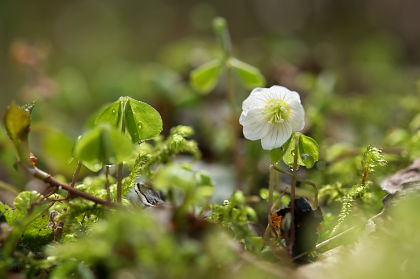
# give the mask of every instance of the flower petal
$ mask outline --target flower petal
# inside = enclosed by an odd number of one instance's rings
[[[242,105],[242,109],[245,111],[253,108],[260,107],[264,106],[267,100],[267,95],[265,94],[266,88],[255,88],[247,98],[243,101]]]
[[[266,135],[269,131],[269,124],[264,117],[263,108],[258,108],[256,109],[252,109],[246,112],[242,112],[240,119],[240,123],[243,127],[243,133],[245,137],[250,140],[256,140],[260,139]]]
[[[280,125],[271,125],[269,132],[266,136],[262,138],[261,142],[262,144],[262,148],[266,150],[271,150],[275,148],[281,147],[290,137],[292,133],[291,127],[288,123],[284,123]]]
[[[300,104],[301,103],[300,96],[297,92],[293,91],[289,91],[288,94],[286,94],[284,101],[288,102],[286,103],[296,102]]]
[[[286,87],[275,85],[274,85],[268,89],[270,93],[270,99],[280,99],[285,100],[286,97],[289,92],[292,92],[286,88]]]
[[[304,109],[300,102],[298,102],[295,100],[291,101],[293,102],[289,102],[289,105],[291,109],[291,113],[290,117],[287,121],[290,125],[291,127],[293,132],[302,130],[304,128],[305,124],[305,114]]]

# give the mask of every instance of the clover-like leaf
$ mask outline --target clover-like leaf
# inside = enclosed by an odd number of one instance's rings
[[[265,86],[266,81],[259,69],[246,63],[235,58],[231,58],[229,61],[230,66],[238,73],[239,77],[244,84],[247,88],[252,89],[256,87],[261,87]]]
[[[319,148],[317,142],[312,138],[308,136],[306,136],[302,134],[300,138],[299,145],[299,150],[300,156],[305,167],[310,168],[319,160]]]
[[[75,156],[88,168],[93,171],[98,171],[102,168],[104,164],[118,164],[130,158],[134,147],[133,146],[129,138],[108,124],[104,123],[89,131],[80,138],[76,144],[75,149]]]
[[[103,109],[98,115],[95,121],[95,124],[102,123],[108,123],[112,126],[116,128],[118,128],[121,120],[121,116],[122,106],[121,101],[120,99],[104,107]]]
[[[151,106],[146,103],[139,101],[129,97],[120,97],[117,101],[107,106],[100,112],[95,121],[95,124],[104,123],[108,123],[115,128],[122,129],[123,126],[130,136],[133,142],[139,142],[142,140],[150,139],[160,134],[162,130],[162,120],[160,114]]]
[[[283,156],[283,160],[288,166],[293,166],[294,162],[295,152],[297,152],[297,161],[298,165],[303,166],[310,168],[318,161],[319,157],[319,150],[317,142],[312,138],[299,133],[295,133],[290,140],[290,142]],[[297,145],[297,150],[295,149]]]
[[[216,59],[202,65],[191,72],[190,78],[191,86],[196,90],[201,93],[208,93],[214,89],[219,79],[221,72],[223,68],[222,64],[220,60]]]
[[[142,140],[150,139],[160,134],[163,126],[161,117],[159,113],[151,106],[143,102],[133,99],[127,96],[127,101],[124,109],[125,125],[127,131],[131,137],[133,142],[139,142]]]

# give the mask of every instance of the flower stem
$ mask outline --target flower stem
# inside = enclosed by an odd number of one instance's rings
[[[296,180],[304,184],[307,184],[311,186],[314,190],[314,205],[313,205],[315,209],[318,208],[319,203],[318,198],[318,188],[315,183],[296,177]],[[293,174],[287,171],[283,170],[279,168],[274,165],[272,165],[272,168],[279,172],[289,176],[293,178]]]
[[[228,26],[226,20],[223,18],[219,17],[213,20],[213,26],[216,34],[220,42],[222,48],[224,52],[223,62],[226,70],[226,89],[230,105],[231,111],[231,126],[232,136],[234,148],[233,150],[234,154],[234,159],[236,182],[236,189],[242,189],[243,179],[242,175],[243,169],[243,165],[241,153],[241,140],[239,135],[239,131],[240,131],[238,122],[234,81],[234,74],[233,69],[230,62],[233,57],[232,52],[232,45],[231,38]]]
[[[239,135],[238,115],[237,111],[235,94],[234,77],[233,70],[229,63],[227,58],[226,67],[227,89],[227,93],[231,109],[231,126],[232,136],[234,148],[233,153],[234,151],[234,161],[236,181],[236,188],[241,190],[243,182],[243,166],[241,152],[241,140]]]
[[[298,139],[295,144],[294,155],[294,159],[292,172],[291,189],[291,222],[290,237],[290,241],[288,245],[288,249],[290,254],[292,255],[293,253],[294,244],[295,240],[295,199],[296,193],[295,195],[297,179],[298,161],[298,156],[299,136]]]
[[[117,167],[117,203],[121,204],[122,202],[122,189],[123,171],[123,163],[119,163]],[[121,119],[121,131],[124,135],[125,133],[125,128],[126,130],[125,123],[125,119],[124,114],[122,114]],[[125,102],[124,105],[123,111],[125,111]]]
[[[361,184],[363,187],[366,186],[367,178],[369,173],[368,169],[365,169],[363,172]]]

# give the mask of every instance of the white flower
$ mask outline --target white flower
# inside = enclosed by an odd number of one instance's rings
[[[242,105],[242,112],[239,121],[243,128],[244,137],[250,140],[257,140],[261,139],[263,149],[270,150],[280,147],[289,139],[293,132],[303,129],[304,125],[304,110],[298,93],[281,86],[273,86],[270,88],[257,88],[253,90],[247,99],[245,99]]]

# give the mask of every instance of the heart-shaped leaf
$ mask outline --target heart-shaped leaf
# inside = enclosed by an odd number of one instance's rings
[[[303,166],[310,168],[318,161],[319,157],[319,150],[317,142],[312,138],[299,133],[295,133],[290,140],[290,142],[283,156],[283,161],[288,165],[292,167],[294,163],[295,152],[297,152],[297,161],[298,165]],[[295,149],[297,145],[297,150]]]
[[[130,136],[133,142],[139,142],[143,140],[149,139],[159,135],[162,130],[162,120],[160,114],[151,106],[146,103],[136,100],[130,97],[120,97],[117,101],[105,107],[98,115],[95,121],[95,124],[104,123],[109,123],[114,127],[122,130],[123,126]]]
[[[246,63],[235,58],[231,58],[229,61],[230,66],[238,73],[239,77],[244,84],[247,88],[252,89],[256,87],[264,87],[266,82],[264,77],[259,70],[259,69]]]
[[[219,79],[222,69],[222,64],[220,60],[213,60],[209,62],[202,65],[196,69],[192,71],[190,76],[191,86],[196,90],[201,93],[208,93],[214,89]]]

